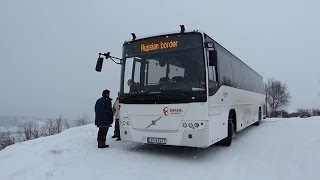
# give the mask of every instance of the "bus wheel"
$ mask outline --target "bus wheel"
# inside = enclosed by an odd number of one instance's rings
[[[229,119],[228,124],[228,136],[222,140],[221,141],[221,145],[226,146],[230,146],[231,144],[234,133],[234,125],[232,119]]]

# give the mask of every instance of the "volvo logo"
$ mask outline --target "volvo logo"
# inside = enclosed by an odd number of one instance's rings
[[[147,129],[151,126],[156,125],[156,122],[162,118],[160,116],[158,119],[154,120],[150,121],[152,122],[145,128]]]
[[[157,120],[156,122],[156,120],[152,120],[151,123],[152,125],[156,125]]]

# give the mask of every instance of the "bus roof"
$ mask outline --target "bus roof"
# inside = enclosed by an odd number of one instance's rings
[[[136,40],[128,40],[124,41],[124,44],[127,44],[125,43],[136,41],[150,38],[162,36],[169,35],[179,34],[190,33],[197,33],[204,34],[204,32],[200,31],[199,31],[195,29],[195,30],[190,31],[186,31],[183,33],[182,33],[179,31],[170,32],[166,33],[156,34],[151,35],[143,36],[140,37],[135,39]]]

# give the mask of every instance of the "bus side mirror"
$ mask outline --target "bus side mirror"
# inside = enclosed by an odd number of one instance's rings
[[[103,57],[100,57],[99,55],[97,62],[95,70],[98,72],[101,72],[102,67],[103,63]]]
[[[209,53],[209,65],[212,66],[216,66],[217,64],[217,51],[215,50],[210,50]]]

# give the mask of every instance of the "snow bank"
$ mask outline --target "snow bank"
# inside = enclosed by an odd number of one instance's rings
[[[167,146],[147,145],[125,142],[118,142],[110,137],[113,133],[111,128],[108,134],[108,143],[111,147],[107,149],[98,149],[96,141],[97,128],[92,124],[67,130],[57,135],[37,139],[9,146],[0,152],[0,180],[41,180],[48,179],[67,180],[74,179],[78,180],[137,179],[212,179],[274,180],[278,179],[285,180],[318,179],[320,156],[320,137],[319,133],[320,121],[319,117],[302,119],[297,118],[283,119],[272,119],[264,120],[259,127],[250,127],[236,134],[233,143],[230,147],[212,146],[206,149]]]

